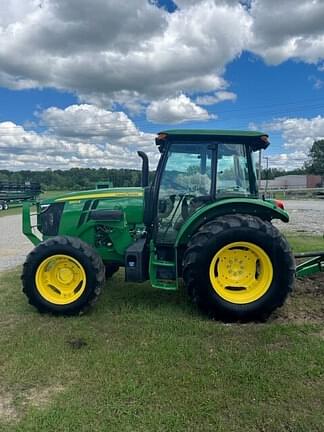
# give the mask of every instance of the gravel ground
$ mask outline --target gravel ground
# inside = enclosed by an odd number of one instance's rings
[[[311,234],[324,235],[324,199],[319,199],[317,200],[288,200],[284,201],[285,207],[290,216],[290,223],[284,223],[280,221],[274,223],[281,230],[286,231],[303,232]]]
[[[32,244],[22,233],[22,219],[21,215],[11,215],[11,216],[0,217],[0,271],[14,267],[24,262],[26,256],[33,248]]]
[[[0,271],[6,269],[11,268],[23,263],[27,254],[32,250],[33,246],[31,242],[22,234],[21,223],[21,215],[13,215],[0,218],[0,231],[2,234],[0,237]],[[279,221],[274,223],[282,230],[289,231],[302,232],[316,234],[324,234],[324,200],[286,200],[285,206],[290,215],[290,223],[286,224]]]

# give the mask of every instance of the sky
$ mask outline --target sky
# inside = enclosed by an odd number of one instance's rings
[[[263,164],[268,157],[270,166],[287,170],[303,166],[313,141],[324,137],[324,0],[128,0],[0,0],[0,169],[23,170],[67,169],[76,167],[140,168],[136,150],[147,151],[153,169],[159,156],[153,139],[158,131],[173,128],[194,128],[260,130],[269,134],[271,145],[264,153]]]

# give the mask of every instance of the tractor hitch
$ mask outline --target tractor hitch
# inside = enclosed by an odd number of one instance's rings
[[[296,276],[301,277],[310,276],[316,273],[324,272],[324,251],[316,251],[312,252],[298,253],[294,255],[296,259],[305,258],[311,258],[296,266]]]

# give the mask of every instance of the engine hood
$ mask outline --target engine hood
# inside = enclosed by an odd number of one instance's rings
[[[63,218],[68,218],[72,221],[79,220],[80,214],[94,209],[99,210],[120,210],[124,212],[126,220],[129,224],[139,224],[143,223],[144,200],[144,188],[110,188],[108,189],[98,189],[74,192],[43,200],[38,204],[41,211],[45,211],[47,208],[60,205],[64,206]]]
[[[48,202],[76,202],[85,200],[104,199],[108,199],[110,198],[115,200],[119,198],[123,199],[132,198],[142,198],[144,194],[143,188],[111,188],[107,189],[98,189],[82,191],[75,192],[56,197],[50,200],[45,200]]]

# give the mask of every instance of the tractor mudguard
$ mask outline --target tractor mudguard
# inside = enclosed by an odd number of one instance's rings
[[[257,216],[264,220],[280,219],[284,222],[289,222],[289,216],[286,211],[278,207],[272,202],[259,199],[248,198],[240,199],[232,198],[209,204],[202,207],[193,213],[183,224],[176,238],[175,247],[176,247],[187,242],[191,235],[203,224],[219,216],[227,214],[247,214]]]

